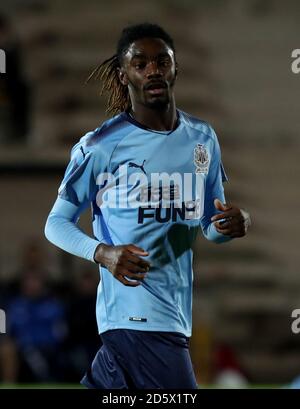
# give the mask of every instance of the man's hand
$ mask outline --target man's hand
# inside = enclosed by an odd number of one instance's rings
[[[114,277],[126,286],[130,286],[135,287],[141,284],[141,282],[145,277],[150,268],[150,263],[138,256],[147,256],[148,252],[132,244],[115,246],[103,244],[100,244],[97,248],[95,252],[94,258],[97,263],[99,263],[108,269]],[[130,281],[132,280],[138,280],[136,281]]]
[[[223,204],[219,199],[215,199],[214,204],[216,209],[222,212],[212,217],[211,220],[214,224],[218,232],[224,235],[230,236],[232,238],[245,236],[249,227],[250,227],[251,223],[250,215],[244,210],[232,205]]]

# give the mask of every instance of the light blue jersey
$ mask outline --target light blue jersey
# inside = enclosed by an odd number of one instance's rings
[[[216,231],[210,219],[217,212],[214,206],[215,197],[225,202],[223,184],[226,178],[221,161],[220,149],[216,135],[209,124],[178,110],[178,123],[176,129],[171,131],[156,131],[144,128],[126,113],[122,113],[105,122],[94,131],[86,134],[72,149],[71,159],[60,187],[58,197],[48,218],[45,233],[49,240],[66,251],[92,261],[98,242],[116,245],[135,244],[150,253],[146,258],[152,267],[140,286],[132,287],[122,285],[105,267],[100,267],[100,283],[98,289],[96,312],[99,332],[123,328],[139,330],[178,332],[190,337],[192,322],[192,246],[200,226],[206,238],[220,243],[231,239]],[[76,224],[80,215],[90,204],[92,208],[94,239],[87,236]]]

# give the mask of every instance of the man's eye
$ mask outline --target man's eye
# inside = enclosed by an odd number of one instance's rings
[[[141,69],[145,68],[145,63],[138,63],[136,64],[135,65],[136,70],[137,69]]]
[[[160,60],[160,65],[164,66],[165,67],[169,65],[170,63],[170,61],[168,60],[162,60],[161,62]]]

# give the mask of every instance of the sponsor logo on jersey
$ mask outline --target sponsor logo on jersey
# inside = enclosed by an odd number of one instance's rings
[[[155,219],[159,223],[173,222],[187,220],[199,220],[201,217],[203,212],[201,199],[182,202],[180,208],[172,202],[169,207],[155,206],[157,207],[149,206],[145,207],[141,205],[138,209],[138,224],[142,224],[148,219]]]

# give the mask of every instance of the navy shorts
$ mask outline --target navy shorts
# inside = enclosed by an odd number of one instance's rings
[[[89,388],[98,389],[197,389],[197,385],[193,369],[189,352],[189,339],[180,333],[154,332],[123,329],[116,330],[110,330],[102,334],[101,337],[103,344],[97,354],[90,368],[82,379],[81,383]]]

